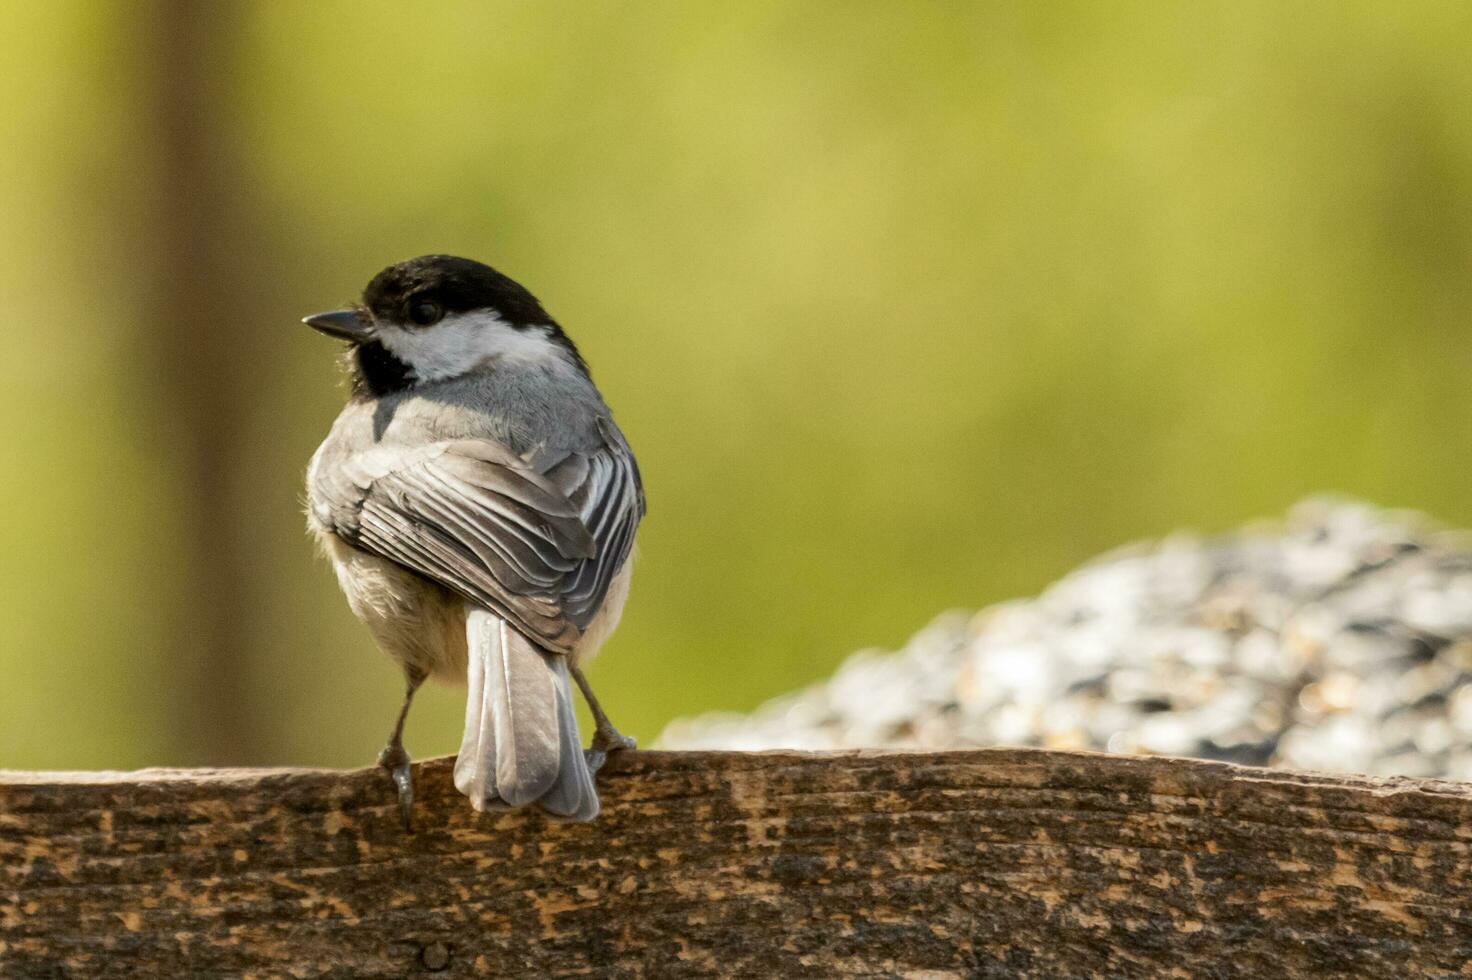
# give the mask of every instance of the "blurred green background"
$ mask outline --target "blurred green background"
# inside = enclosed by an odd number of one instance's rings
[[[591,673],[615,719],[647,741],[675,714],[739,708],[824,675],[855,647],[897,644],[937,612],[1032,593],[1102,549],[1183,526],[1220,529],[1330,488],[1472,524],[1472,8],[1464,3],[461,3],[201,2],[8,4],[0,15],[0,383],[0,766],[109,768],[201,764],[368,764],[382,743],[401,694],[398,674],[351,616],[303,531],[301,475],[342,401],[333,345],[297,320],[350,299],[388,262],[434,250],[480,257],[530,286],[578,341],[641,459],[651,505],[626,622]],[[463,707],[457,690],[422,694],[406,742],[418,757],[455,750]]]

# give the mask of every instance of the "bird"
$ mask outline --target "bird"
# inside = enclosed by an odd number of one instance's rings
[[[635,536],[647,507],[638,463],[575,345],[527,288],[487,265],[454,255],[424,255],[388,266],[371,279],[357,304],[303,318],[304,323],[346,344],[344,359],[351,395],[307,467],[307,526],[330,561],[349,606],[381,648],[403,671],[406,693],[379,764],[391,776],[406,827],[411,827],[415,787],[402,731],[416,692],[427,677],[467,685],[464,733],[454,767],[454,784],[477,811],[536,805],[556,818],[589,822],[600,812],[594,777],[611,753],[636,746],[610,722],[582,670],[617,626],[628,595]],[[590,749],[582,749],[571,684],[579,687],[596,723]]]

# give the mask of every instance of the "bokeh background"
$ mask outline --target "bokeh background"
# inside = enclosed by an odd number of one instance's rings
[[[626,622],[591,673],[614,717],[646,741],[673,715],[745,707],[825,674],[855,647],[896,645],[938,611],[1032,593],[1102,549],[1183,526],[1212,530],[1278,511],[1308,492],[1330,488],[1472,525],[1472,8],[1463,3],[655,3],[61,2],[0,11],[0,387],[0,766],[49,768],[213,764],[365,765],[382,745],[401,691],[397,673],[351,616],[303,531],[301,474],[343,399],[332,344],[297,319],[351,299],[381,265],[431,250],[481,257],[529,285],[578,341],[642,461],[651,506]],[[457,690],[422,694],[406,739],[416,756],[455,750],[463,707]]]

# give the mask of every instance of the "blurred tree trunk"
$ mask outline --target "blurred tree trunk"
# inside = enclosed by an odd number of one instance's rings
[[[154,245],[154,320],[146,327],[157,369],[155,390],[148,393],[159,407],[167,453],[177,464],[182,539],[173,544],[181,583],[169,657],[177,762],[219,764],[241,761],[250,740],[250,707],[247,702],[249,581],[241,546],[248,534],[231,497],[244,462],[238,454],[251,403],[251,353],[239,343],[251,317],[250,278],[233,264],[253,247],[245,209],[235,205],[243,185],[237,138],[228,124],[236,4],[189,0],[155,0],[153,23],[143,34],[147,76],[156,181],[144,235]]]

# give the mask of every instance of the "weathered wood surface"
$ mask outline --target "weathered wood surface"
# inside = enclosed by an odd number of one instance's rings
[[[420,765],[416,832],[403,832],[387,780],[379,771],[224,771],[69,774],[0,773],[0,976],[399,976],[418,972],[502,976],[1258,976],[1430,976],[1472,973],[1472,785],[1431,781],[1319,776],[1178,760],[1002,750],[938,754],[626,753],[601,776],[606,810],[594,825],[558,825],[530,812],[476,815],[452,789],[448,759]]]

